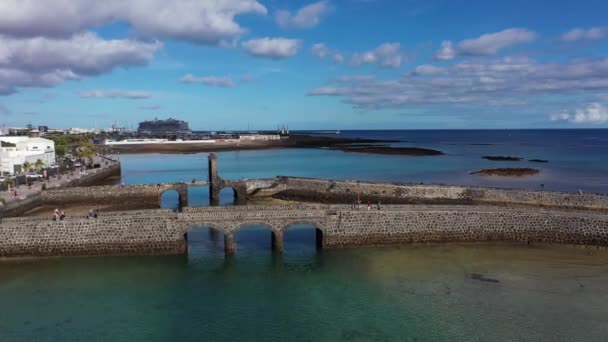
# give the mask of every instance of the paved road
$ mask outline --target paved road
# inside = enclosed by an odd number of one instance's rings
[[[78,179],[95,174],[112,164],[106,165],[104,160],[96,156],[93,163],[99,163],[102,168],[85,170],[82,176],[78,170],[72,171],[69,174],[69,179],[66,173],[62,175],[61,179],[55,176],[51,176],[46,182],[36,182],[30,186],[22,184],[17,187],[11,187],[11,190],[17,189],[17,199],[24,199],[34,194],[40,193],[43,185],[45,183],[48,190],[49,189],[59,187],[74,179]],[[9,191],[0,191],[0,197],[7,203],[15,200]]]

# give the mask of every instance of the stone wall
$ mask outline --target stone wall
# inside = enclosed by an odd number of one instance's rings
[[[274,180],[258,180],[248,181],[247,190],[249,197],[267,197],[272,196],[287,199],[329,203],[354,203],[359,198],[366,204],[368,200],[374,203],[380,201],[387,204],[485,204],[546,207],[577,209],[587,209],[608,211],[608,196],[596,194],[579,194],[545,191],[537,191],[441,185],[399,184],[315,179],[292,177],[278,177]]]
[[[181,213],[158,210],[103,214],[97,219],[70,219],[56,222],[38,218],[13,218],[3,219],[0,225],[0,257],[25,256],[129,254],[184,253],[187,247],[185,236],[193,227],[209,226],[224,233],[226,251],[231,254],[235,249],[234,232],[248,224],[266,224],[272,232],[273,244],[278,250],[282,250],[283,232],[295,224],[304,223],[313,225],[321,231],[319,243],[326,248],[454,241],[510,241],[526,243],[558,243],[608,246],[608,215],[590,212],[529,209],[512,209],[495,207],[396,205],[384,207],[380,210],[355,210],[341,206],[293,208],[248,207],[187,208]]]
[[[174,190],[178,192],[181,206],[186,206],[188,198],[188,185],[184,183],[164,183],[158,185],[100,186],[80,187],[55,190],[49,190],[42,193],[42,204],[47,205],[67,206],[77,204],[86,204],[111,205],[115,207],[119,207],[125,210],[136,208],[158,208],[160,204],[160,198],[165,191]]]
[[[40,194],[35,194],[23,199],[19,199],[13,200],[4,205],[0,209],[0,218],[7,217],[18,216],[41,205],[42,205],[42,199]]]

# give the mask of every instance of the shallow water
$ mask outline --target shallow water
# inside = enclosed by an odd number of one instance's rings
[[[408,246],[397,248],[316,251],[313,227],[296,226],[285,233],[285,253],[281,256],[272,254],[270,233],[266,228],[250,226],[236,232],[237,255],[225,259],[222,236],[201,228],[188,234],[189,251],[187,256],[78,258],[0,261],[0,342],[23,341],[490,341],[605,341],[608,333],[608,250],[554,246],[526,246],[505,244]],[[352,136],[406,140],[398,145],[444,149],[449,155],[429,158],[367,155],[323,150],[273,150],[218,153],[221,176],[228,179],[273,177],[279,175],[410,182],[424,182],[534,188],[543,182],[546,190],[608,192],[607,130],[585,131],[473,131],[397,131],[343,132]],[[207,178],[207,155],[121,155],[125,184],[183,181]],[[468,175],[469,171],[489,167],[518,167],[529,162],[496,163],[479,158],[484,155],[510,155],[551,160],[548,164],[533,165],[544,169],[540,175],[523,179],[484,178]],[[208,205],[208,191],[204,188],[192,189],[188,200],[192,206]],[[169,192],[163,196],[163,207],[175,207],[177,196]],[[232,199],[229,191],[222,191],[222,203],[229,204]]]
[[[215,241],[204,228],[189,234],[189,256],[88,258],[8,261],[0,263],[0,301],[5,309],[0,312],[0,341],[60,341],[73,340],[152,341],[236,341],[557,341],[605,341],[608,327],[608,250],[566,247],[493,245],[454,245],[412,246],[401,248],[315,251],[313,230],[302,226],[287,233],[284,256],[273,255],[270,246],[270,232],[251,226],[237,233],[237,256],[224,259],[220,235]]]

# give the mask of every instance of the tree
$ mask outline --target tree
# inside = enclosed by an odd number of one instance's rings
[[[29,172],[29,171],[32,166],[32,164],[31,163],[26,161],[22,164],[23,172]]]
[[[37,169],[41,169],[45,167],[45,163],[41,159],[37,159],[35,163],[34,162],[34,167]]]
[[[92,160],[96,153],[96,149],[94,145],[94,144],[89,141],[84,141],[86,142],[82,142],[78,148],[78,152],[77,155],[79,158],[83,158],[87,159],[92,164]]]

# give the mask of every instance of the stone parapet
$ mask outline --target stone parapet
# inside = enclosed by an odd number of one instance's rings
[[[394,205],[381,210],[358,210],[339,208],[269,208],[261,211],[256,207],[219,207],[202,210],[187,208],[181,214],[165,210],[146,210],[109,213],[96,219],[68,219],[55,222],[38,218],[15,218],[3,219],[0,225],[0,257],[29,256],[183,253],[187,250],[186,235],[192,229],[198,227],[210,227],[225,235],[227,254],[238,250],[233,233],[246,225],[259,224],[268,226],[273,236],[273,244],[278,252],[282,249],[283,232],[296,224],[308,224],[317,228],[319,245],[325,248],[334,248],[436,242],[510,241],[524,243],[551,243],[608,246],[608,215],[592,212],[518,208],[514,209],[484,206],[454,206]]]

